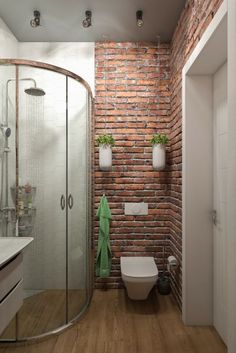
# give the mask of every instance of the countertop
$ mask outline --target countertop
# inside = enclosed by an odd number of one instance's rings
[[[33,241],[33,237],[0,237],[0,267],[3,265],[13,257],[17,254],[19,253]]]

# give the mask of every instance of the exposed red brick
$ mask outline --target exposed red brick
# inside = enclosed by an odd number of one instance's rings
[[[94,187],[95,201],[95,212],[98,206],[100,198],[105,191],[113,216],[110,235],[113,255],[111,277],[107,279],[96,279],[96,287],[116,288],[122,286],[120,275],[119,256],[124,255],[147,255],[154,256],[160,270],[162,269],[163,241],[170,233],[167,225],[169,204],[166,200],[170,190],[166,187],[167,171],[160,173],[153,171],[151,163],[152,158],[150,140],[153,134],[159,131],[168,132],[168,125],[170,112],[169,67],[169,58],[170,50],[169,45],[160,45],[158,49],[156,43],[109,43],[96,43],[95,55],[96,61],[96,92],[95,115],[95,136],[106,133],[112,133],[117,142],[113,150],[113,166],[111,172],[100,172],[98,165],[98,148],[95,146],[95,183]],[[124,216],[124,202],[144,202],[149,202],[149,216]],[[98,221],[94,218],[95,245],[96,247],[98,234]]]
[[[223,0],[187,0],[174,33],[171,44],[161,43],[158,48],[156,43],[114,42],[102,42],[96,43],[95,53],[96,69],[96,93],[94,130],[95,136],[106,133],[112,133],[116,140],[116,144],[113,150],[113,166],[111,172],[103,172],[98,169],[98,148],[94,147],[94,212],[99,204],[100,197],[105,192],[108,198],[113,217],[111,224],[111,243],[113,255],[111,276],[106,279],[96,279],[96,288],[118,288],[122,286],[120,275],[120,256],[137,255],[147,255],[154,256],[160,272],[163,267],[163,244],[167,244],[166,255],[174,253],[181,265],[182,261],[182,109],[181,75],[183,67]],[[155,132],[163,132],[169,134],[170,142],[167,149],[167,167],[165,171],[159,172],[153,171],[151,160],[151,149],[149,141]],[[124,202],[143,202],[149,202],[149,216],[124,216]],[[180,307],[182,299],[182,265],[172,278],[172,288]],[[94,216],[94,244],[96,249],[98,233],[98,220]]]

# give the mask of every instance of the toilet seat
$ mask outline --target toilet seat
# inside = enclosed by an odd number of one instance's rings
[[[144,279],[148,277],[156,277],[158,274],[158,270],[153,257],[138,257],[134,256],[136,257],[121,257],[121,274],[129,278]]]

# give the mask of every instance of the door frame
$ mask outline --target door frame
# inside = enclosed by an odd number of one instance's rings
[[[213,325],[225,343],[227,340],[227,321],[226,323],[227,315],[226,309],[227,301],[227,294],[225,290],[227,283],[226,253],[227,237],[226,218],[228,205],[227,204],[227,183],[225,179],[228,173],[228,168],[224,161],[229,162],[226,157],[223,162],[221,157],[222,153],[222,144],[228,143],[228,124],[227,103],[227,62],[217,70],[213,77],[213,206],[214,212],[212,222],[213,220],[213,293]],[[224,122],[220,119],[224,118]],[[223,109],[223,116],[222,113],[222,107]],[[225,141],[225,136],[227,141]],[[223,181],[225,181],[223,186]]]
[[[183,89],[182,93],[183,115],[183,193],[182,197],[183,205],[183,298],[182,316],[184,323],[188,325],[212,325],[213,321],[213,228],[212,220],[213,200],[213,93],[212,76],[224,63],[228,58],[227,45],[228,20],[227,1],[225,0],[221,6],[185,65],[182,72]]]
[[[210,72],[222,56],[226,56],[228,64],[227,76],[228,120],[228,177],[227,184],[228,203],[227,226],[227,296],[227,343],[228,353],[236,352],[236,263],[236,182],[236,119],[235,115],[236,109],[236,44],[236,0],[224,0],[183,69],[182,75],[183,89],[182,93],[183,115],[183,250],[183,301],[182,316],[185,324],[200,325],[198,324],[212,325],[212,222],[210,214],[212,202],[212,172],[211,167],[212,161],[208,158],[213,145],[209,142],[210,135],[212,107],[207,106],[207,100],[200,90],[194,92],[194,85],[199,84],[201,89],[207,91],[206,87],[210,79]],[[199,144],[196,137],[201,136],[204,128],[208,129],[208,133],[198,151]],[[201,170],[203,157],[208,159],[208,167],[206,171]],[[201,99],[200,106],[190,104],[196,99],[196,92]],[[208,192],[204,194],[202,181],[209,184]],[[204,120],[199,118],[199,108],[204,110]],[[193,201],[192,191],[198,197]],[[191,157],[191,151],[195,152],[198,158],[194,158],[194,153]],[[199,153],[206,150],[205,156]],[[194,306],[198,310],[193,310]],[[192,127],[196,128],[194,132]],[[201,72],[197,71],[201,68]]]

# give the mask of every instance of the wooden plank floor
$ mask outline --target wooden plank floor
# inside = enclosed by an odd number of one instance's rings
[[[64,325],[66,321],[66,294],[65,290],[46,290],[31,296],[24,299],[23,305],[18,313],[18,333],[19,337],[25,337],[36,336]],[[76,317],[83,307],[86,300],[85,295],[85,291],[81,290],[69,290],[68,295],[69,302],[68,311],[68,316],[70,320]],[[7,339],[15,338],[15,317],[2,334],[1,338]]]
[[[226,353],[226,348],[214,329],[210,327],[185,327],[182,322],[180,313],[174,301],[171,296],[160,296],[153,292],[148,300],[144,302],[137,302],[129,300],[126,295],[124,290],[113,290],[105,291],[95,290],[92,302],[88,311],[77,325],[58,336],[40,343],[26,346],[14,347],[0,347],[0,353],[116,353]]]

